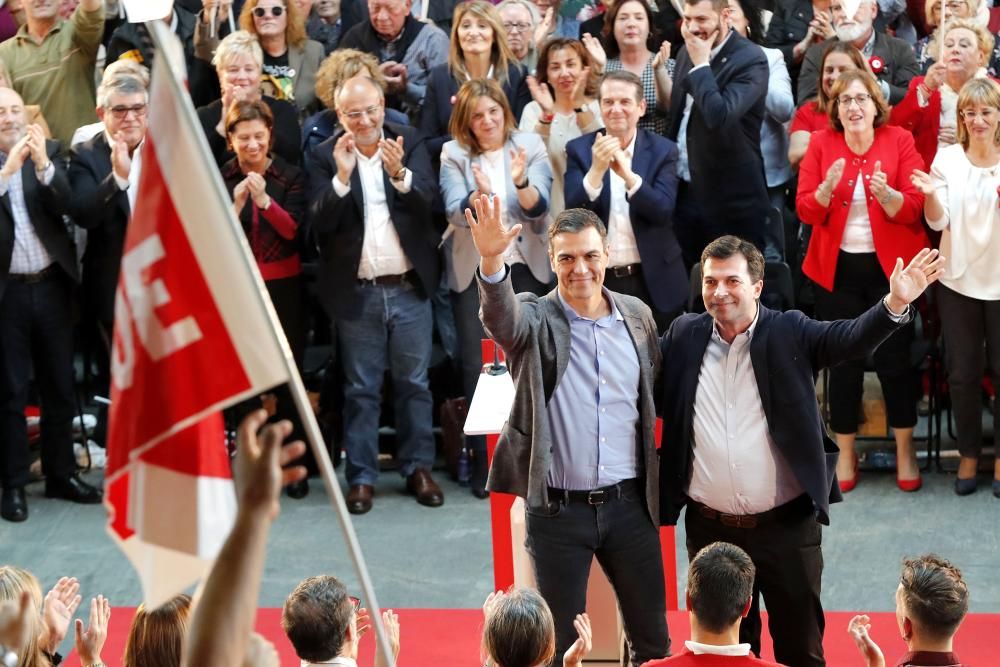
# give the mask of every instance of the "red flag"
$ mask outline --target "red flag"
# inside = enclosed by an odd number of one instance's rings
[[[127,231],[116,298],[109,425],[106,505],[109,511],[109,531],[130,559],[142,582],[146,606],[155,607],[188,587],[206,573],[231,528],[236,509],[220,409],[288,380],[288,351],[242,233],[231,212],[226,193],[191,106],[170,65],[175,53],[159,53],[151,82],[149,129],[144,143],[136,204]]]

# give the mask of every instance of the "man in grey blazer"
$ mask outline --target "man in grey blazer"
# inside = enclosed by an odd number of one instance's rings
[[[637,298],[609,291],[602,285],[609,259],[607,232],[598,215],[580,208],[562,211],[549,228],[549,254],[559,287],[543,297],[514,293],[503,254],[522,226],[503,227],[499,198],[491,203],[485,195],[475,201],[476,215],[467,209],[465,215],[481,258],[478,275],[482,320],[487,333],[504,348],[517,392],[497,447],[488,479],[488,489],[526,498],[526,543],[540,592],[550,606],[555,622],[557,656],[563,654],[575,640],[574,617],[585,611],[587,583],[592,560],[596,556],[618,596],[632,665],[667,656],[669,648],[659,526],[658,464],[654,438],[654,383],[659,361],[656,327],[649,308]]]

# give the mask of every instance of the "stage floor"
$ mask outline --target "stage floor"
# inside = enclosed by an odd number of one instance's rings
[[[479,609],[397,609],[401,627],[401,644],[400,665],[404,667],[475,667],[481,664],[479,649],[483,617]],[[991,639],[1000,621],[1000,614],[972,614],[966,620],[958,635],[956,651],[964,663],[980,666],[996,664],[996,648]],[[830,667],[847,667],[862,664],[860,656],[846,631],[848,622],[853,614],[849,612],[833,612],[827,614],[826,638],[824,644],[827,662]],[[259,611],[256,630],[276,644],[283,667],[297,667],[299,662],[280,627],[280,609],[266,608]],[[884,650],[887,664],[894,664],[896,657],[905,652],[905,646],[899,636],[893,613],[872,613],[872,635]],[[108,642],[102,658],[109,665],[119,665],[134,608],[116,607],[113,611]],[[669,612],[668,621],[674,652],[679,651],[688,635],[688,621],[686,612]],[[374,643],[373,636],[363,638],[359,666],[370,666]],[[80,667],[75,654],[64,663],[70,667]],[[764,648],[764,658],[774,658],[768,642]]]

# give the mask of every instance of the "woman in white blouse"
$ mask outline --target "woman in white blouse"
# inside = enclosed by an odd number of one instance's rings
[[[567,38],[554,38],[547,41],[539,55],[536,75],[527,77],[527,81],[533,100],[524,109],[519,126],[521,131],[537,132],[547,146],[553,177],[550,207],[550,214],[553,218],[565,208],[564,193],[564,180],[566,169],[565,147],[568,141],[603,128],[599,104],[595,98],[596,81],[592,74],[590,55],[580,41]]]
[[[449,225],[443,240],[446,273],[458,336],[463,382],[467,398],[471,400],[482,367],[480,339],[485,338],[479,316],[479,293],[474,277],[479,260],[465,216],[471,201],[484,194],[499,198],[507,227],[522,224],[522,230],[504,257],[511,270],[512,285],[517,292],[531,291],[540,296],[550,291],[552,276],[548,258],[547,230],[552,173],[545,145],[537,133],[519,132],[506,95],[497,82],[486,79],[474,79],[463,84],[457,94],[448,130],[453,139],[444,144],[441,153],[440,186]],[[480,436],[470,441],[475,457],[471,485],[474,496],[485,497],[485,439]]]
[[[976,471],[982,444],[981,383],[984,371],[983,343],[994,387],[1000,387],[1000,234],[996,231],[1000,221],[1000,85],[989,79],[973,79],[962,88],[958,96],[957,144],[938,150],[929,175],[920,171],[913,172],[912,181],[926,196],[924,210],[928,226],[942,232],[940,251],[948,260],[938,293],[939,305],[946,351],[945,359],[961,457],[955,488],[956,494],[967,495],[976,490]],[[998,457],[994,470],[993,494],[1000,499],[1000,461]],[[994,422],[998,425],[997,412],[994,407]]]

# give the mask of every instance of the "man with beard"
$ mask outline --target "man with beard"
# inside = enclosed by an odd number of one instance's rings
[[[806,53],[798,79],[797,100],[799,105],[817,95],[818,75],[823,55],[833,41],[849,42],[861,51],[879,82],[885,99],[892,105],[898,104],[906,94],[910,80],[919,73],[915,56],[912,47],[903,40],[875,30],[874,23],[879,9],[876,0],[863,0],[853,17],[847,17],[844,0],[834,0],[831,4],[832,20],[836,33],[836,37],[812,46]]]
[[[675,215],[675,228],[688,268],[696,263],[704,246],[718,236],[733,233],[764,249],[769,202],[760,142],[769,74],[767,57],[759,47],[730,28],[728,0],[684,0],[682,32],[685,42],[677,55],[670,105],[672,125],[667,137],[677,142],[679,150],[678,173],[680,178]]]
[[[62,218],[71,193],[56,142],[46,141],[39,125],[26,125],[23,100],[12,89],[0,88],[0,297],[0,484],[2,491],[0,514],[4,520],[18,522],[28,519],[25,487],[29,481],[30,454],[25,413],[33,376],[41,399],[41,455],[46,495],[89,504],[100,503],[101,492],[78,478],[73,450],[72,421],[74,413],[72,293],[78,274],[73,244]]]

